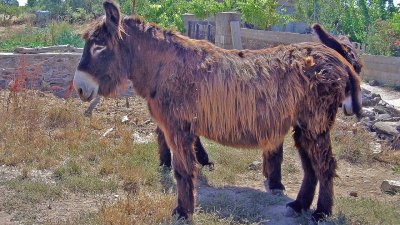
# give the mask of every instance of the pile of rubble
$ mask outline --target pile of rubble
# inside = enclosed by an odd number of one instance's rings
[[[362,92],[362,96],[364,116],[361,120],[361,124],[372,132],[374,132],[381,139],[389,141],[394,149],[400,150],[400,111],[393,106],[384,101],[379,94],[373,93],[363,88]]]

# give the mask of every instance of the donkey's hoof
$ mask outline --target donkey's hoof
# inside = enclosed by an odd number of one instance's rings
[[[273,195],[279,196],[283,196],[284,194],[284,190],[280,189],[269,189],[269,192]]]
[[[202,166],[206,166],[207,167],[209,171],[213,171],[214,169],[214,162],[210,161],[206,164]]]
[[[90,111],[85,111],[84,114],[85,117],[91,117],[92,116],[92,112]]]
[[[311,224],[310,221],[313,221],[315,225],[316,224],[325,224],[326,218],[327,218],[327,214],[321,212],[315,211],[311,216],[309,223],[310,224]]]
[[[287,205],[286,210],[284,214],[284,216],[289,217],[295,218],[296,217],[300,216],[300,213],[296,212],[294,209],[289,206],[288,207]]]
[[[188,218],[188,213],[185,212],[185,210],[178,206],[178,207],[175,208],[172,212],[172,216],[176,216],[179,219],[183,219],[187,220]]]

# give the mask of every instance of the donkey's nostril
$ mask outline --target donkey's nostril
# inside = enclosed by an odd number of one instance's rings
[[[78,93],[80,96],[83,95],[83,90],[84,89],[80,88],[78,89]]]

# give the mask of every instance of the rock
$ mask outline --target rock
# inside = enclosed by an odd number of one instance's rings
[[[249,170],[259,170],[261,167],[262,163],[258,161],[256,161],[252,162],[249,166]]]
[[[114,130],[114,128],[110,128],[101,136],[104,137],[105,137],[109,134]]]
[[[382,145],[380,143],[376,142],[372,142],[371,141],[370,146],[374,154],[378,154],[382,152]]]
[[[400,181],[386,180],[382,182],[381,186],[381,190],[386,193],[400,193]]]
[[[126,115],[121,118],[121,122],[126,124],[129,120],[128,116]]]
[[[358,193],[354,191],[353,191],[348,194],[353,197],[358,197]]]
[[[379,121],[386,120],[388,120],[392,118],[389,114],[380,114],[376,116],[375,119]]]
[[[394,90],[399,91],[400,91],[400,82],[397,82],[394,87]]]
[[[362,101],[362,106],[373,106],[374,105],[372,101],[370,100],[372,99],[367,98],[363,98]]]
[[[395,137],[391,142],[390,145],[393,150],[400,150],[400,136]]]
[[[400,110],[399,110],[393,106],[391,105],[387,105],[386,110],[391,116],[396,117],[400,117]]]
[[[399,136],[399,131],[395,128],[400,125],[400,123],[398,122],[377,122],[373,125],[373,129],[374,129],[381,133],[396,137],[398,134]]]
[[[379,86],[379,82],[376,80],[371,80],[367,83],[371,86]]]
[[[380,94],[375,93],[371,93],[371,97],[373,98],[377,98],[377,99],[381,100],[381,98]]]
[[[378,105],[385,106],[389,105],[384,101],[383,100],[379,100]],[[377,98],[374,98],[374,100],[377,100]]]
[[[362,88],[362,90],[361,90],[363,95],[370,95],[371,93],[372,92],[366,89]]]
[[[378,105],[374,107],[373,110],[375,112],[379,114],[386,114],[387,112],[386,108],[385,107],[381,105]]]

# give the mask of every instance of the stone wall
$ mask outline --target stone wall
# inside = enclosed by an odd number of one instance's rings
[[[240,30],[243,46],[244,48],[251,49],[256,49],[272,47],[282,44],[288,44],[311,41],[319,41],[313,34],[300,34],[284,32],[278,32],[247,29],[243,28]],[[363,79],[370,80],[376,80],[383,84],[395,86],[400,86],[400,57],[390,57],[369,55],[363,54],[362,58],[365,64],[362,74]],[[364,48],[364,46],[356,45],[356,47],[361,53]]]
[[[365,68],[363,72],[363,78],[367,80],[376,80],[381,83],[391,85],[400,86],[400,57],[389,57],[383,56],[367,55],[363,55],[363,59],[365,64]]]
[[[244,48],[249,49],[257,49],[276,46],[282,44],[289,44],[310,41],[317,41],[317,39],[314,35],[308,34],[301,34],[285,32],[266,31],[262,30],[256,30],[243,28],[240,30],[243,46]]]
[[[22,76],[26,76],[27,80],[27,87],[47,91],[51,91],[59,97],[66,97],[68,86],[73,78],[74,72],[81,57],[81,53],[53,53],[31,54],[22,54],[0,53],[0,88],[6,88],[10,82],[17,79],[20,80]]]
[[[53,92],[58,97],[64,98],[68,96],[68,88],[72,83],[75,70],[81,57],[81,53],[51,53],[29,54],[0,53],[0,89],[7,88],[12,81],[21,80],[21,77],[26,77],[26,88]],[[132,83],[128,81],[125,92],[119,93],[119,96],[130,96],[134,94]],[[74,92],[72,92],[73,96],[76,96]]]

